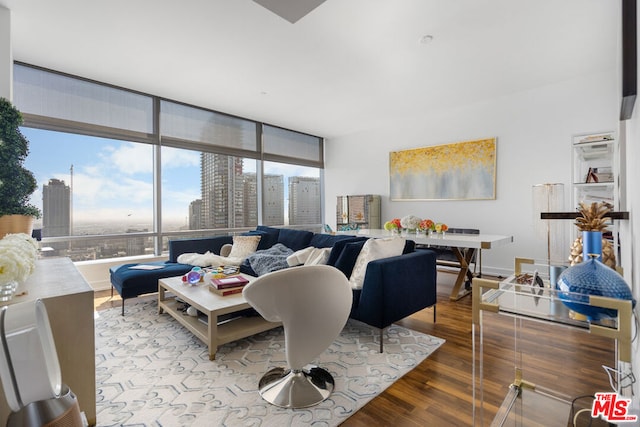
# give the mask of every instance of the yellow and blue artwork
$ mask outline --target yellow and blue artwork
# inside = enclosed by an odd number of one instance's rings
[[[495,199],[496,151],[496,138],[490,138],[391,152],[389,157],[390,177],[390,200],[472,200]]]

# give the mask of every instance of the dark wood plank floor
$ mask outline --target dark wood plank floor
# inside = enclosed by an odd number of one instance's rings
[[[433,322],[431,309],[426,309],[398,323],[409,328],[445,339],[446,343],[416,368],[407,374],[341,425],[348,427],[368,427],[381,425],[406,426],[473,426],[473,395],[472,307],[471,296],[454,302],[449,298],[455,275],[445,272],[438,272],[438,297],[436,323]],[[584,332],[561,327],[551,328],[539,322],[525,321],[520,341],[525,379],[539,385],[544,385],[572,398],[610,389],[607,375],[601,365],[615,366],[613,340],[597,337]],[[484,315],[484,394],[485,400],[484,425],[489,425],[514,379],[514,367],[517,362],[514,350],[514,318],[489,313]]]
[[[400,426],[473,426],[473,359],[471,309],[471,296],[452,303],[449,298],[455,276],[449,272],[438,271],[438,298],[436,323],[433,323],[433,309],[426,309],[398,323],[406,327],[445,339],[446,343],[422,363],[391,386],[343,423],[345,427]],[[514,319],[491,314],[485,316],[484,343],[484,425],[489,424],[514,378],[514,368],[516,364],[525,366],[525,380],[552,388],[570,397],[575,397],[610,390],[608,377],[601,365],[614,366],[613,340],[593,336],[588,333],[560,327],[550,328],[542,323],[526,321],[522,324],[520,339],[521,359],[516,360],[514,349]],[[95,304],[98,309],[121,305],[119,297],[111,298],[109,291],[96,292]],[[157,298],[152,295],[143,298]]]

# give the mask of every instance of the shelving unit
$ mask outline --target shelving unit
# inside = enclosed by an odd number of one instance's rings
[[[618,147],[612,131],[602,133],[577,135],[573,137],[573,190],[574,204],[577,208],[579,202],[589,203],[606,201],[614,206],[614,210],[619,208],[617,189],[618,173]]]
[[[613,211],[618,211],[620,206],[619,197],[619,150],[614,132],[604,132],[574,135],[572,139],[573,163],[572,185],[573,189],[573,207],[578,208],[580,202],[588,204],[595,202],[607,202],[613,206]],[[610,240],[612,245],[616,250],[616,262],[620,263],[619,238],[618,225],[616,221],[612,221],[608,226],[611,236]],[[572,231],[572,241],[578,237],[578,230],[574,227]]]
[[[381,197],[378,195],[350,195],[348,196],[337,196],[336,220],[337,230],[344,231],[354,229],[381,229]]]

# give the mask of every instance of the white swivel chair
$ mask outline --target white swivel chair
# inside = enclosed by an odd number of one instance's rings
[[[289,268],[277,271],[261,276],[244,287],[243,294],[246,300],[268,321],[283,323],[285,338],[285,346],[288,368],[272,368],[259,380],[259,392],[266,401],[279,407],[292,408],[300,408],[315,405],[326,399],[334,389],[334,380],[330,373],[323,369],[309,364],[332,344],[346,324],[352,303],[352,292],[349,282],[342,272],[333,267],[324,265],[314,265]]]
[[[80,412],[76,397],[67,386],[62,383],[61,371],[45,305],[40,299],[2,307],[0,314],[0,377],[8,405],[12,412],[7,421],[7,426],[56,426],[73,427],[85,425]]]

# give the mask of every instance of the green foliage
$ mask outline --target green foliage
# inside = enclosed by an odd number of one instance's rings
[[[0,216],[13,214],[34,216],[38,219],[41,215],[40,209],[29,203],[29,198],[37,188],[37,182],[32,172],[24,168],[23,164],[28,154],[28,141],[20,131],[19,127],[22,123],[22,117],[19,111],[6,99],[0,97]]]

